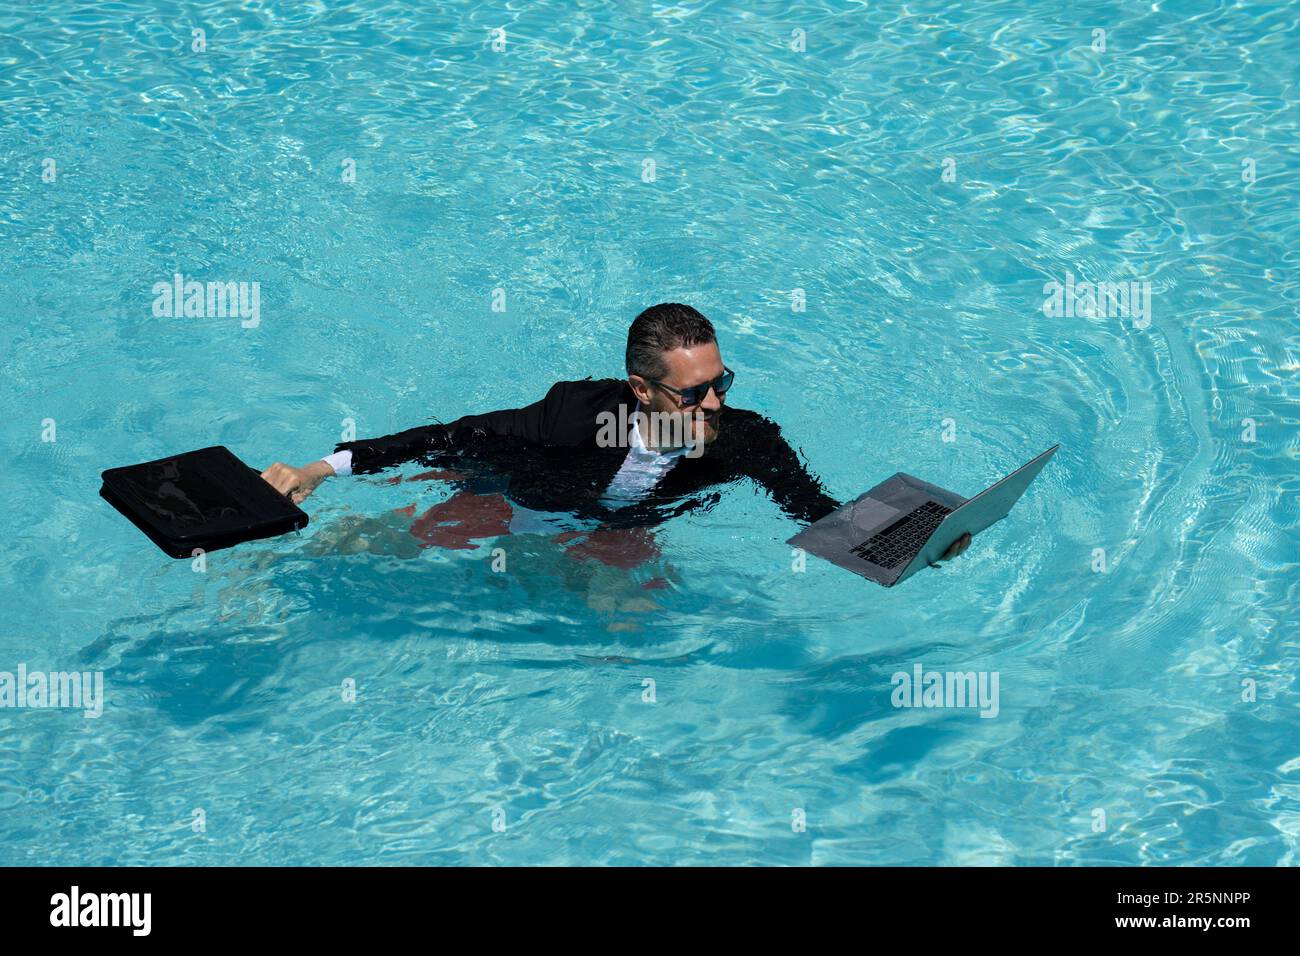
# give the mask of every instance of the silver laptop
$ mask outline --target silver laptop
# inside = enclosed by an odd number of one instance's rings
[[[1059,443],[969,500],[901,472],[790,538],[787,542],[889,588],[939,559],[954,542],[968,531],[973,537],[1004,517],[1059,447]]]

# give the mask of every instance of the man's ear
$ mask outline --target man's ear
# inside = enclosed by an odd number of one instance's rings
[[[651,404],[651,395],[649,386],[647,382],[642,376],[632,374],[628,376],[628,382],[639,402],[645,405]]]

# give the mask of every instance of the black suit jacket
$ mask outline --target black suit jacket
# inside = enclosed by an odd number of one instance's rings
[[[525,407],[466,416],[450,423],[421,426],[388,436],[339,444],[335,450],[351,450],[353,473],[372,473],[405,461],[418,461],[432,467],[454,467],[474,491],[499,490],[520,504],[537,510],[570,512],[614,526],[653,524],[688,509],[711,506],[719,497],[709,489],[746,478],[758,483],[789,516],[812,523],[839,507],[786,442],[775,423],[751,411],[725,406],[717,422],[718,436],[698,458],[683,456],[641,502],[611,511],[599,501],[627,455],[627,447],[601,447],[597,440],[604,412],[630,421],[638,402],[626,380],[588,380],[556,383],[542,400]]]

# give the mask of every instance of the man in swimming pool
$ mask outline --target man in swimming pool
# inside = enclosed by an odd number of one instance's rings
[[[810,524],[838,508],[771,421],[758,414],[724,404],[736,374],[723,364],[712,323],[691,306],[665,302],[646,309],[632,322],[625,350],[627,378],[557,382],[540,401],[526,407],[465,416],[450,423],[420,426],[393,435],[338,444],[333,454],[298,469],[277,461],[261,475],[267,482],[300,503],[328,476],[372,473],[412,459],[441,470],[420,477],[447,479],[460,486],[458,494],[423,517],[434,542],[454,546],[467,535],[484,538],[515,530],[521,513],[543,522],[560,513],[584,522],[586,529],[644,528],[686,510],[713,505],[719,496],[708,489],[747,478],[764,489],[789,516]],[[943,557],[950,558],[965,550],[970,536],[963,536]]]

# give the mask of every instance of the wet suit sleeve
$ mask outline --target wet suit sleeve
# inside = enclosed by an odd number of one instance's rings
[[[543,399],[525,407],[465,416],[451,423],[420,426],[384,437],[340,443],[334,451],[352,451],[352,469],[355,474],[372,473],[412,459],[434,459],[467,451],[491,437],[513,438],[536,445],[548,445],[561,420],[568,388],[573,383],[561,382],[555,384]]]
[[[776,504],[793,519],[809,523],[815,522],[840,507],[840,502],[826,494],[819,479],[810,473],[802,459],[787,442],[774,422],[761,418],[754,429],[754,434],[744,457],[743,471],[766,489]]]

